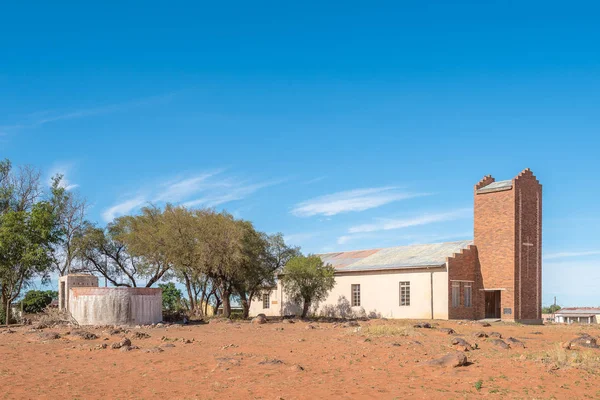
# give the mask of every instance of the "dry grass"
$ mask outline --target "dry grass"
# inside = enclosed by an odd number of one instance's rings
[[[404,325],[400,326],[396,325],[374,325],[372,326],[365,326],[355,332],[362,335],[369,336],[379,337],[392,336],[417,336],[422,335],[411,325]]]
[[[597,371],[600,367],[600,351],[594,349],[586,350],[567,350],[562,347],[560,343],[556,343],[553,348],[547,351],[542,355],[541,360],[545,363],[553,365],[560,368],[574,367],[588,371]]]
[[[67,311],[56,309],[58,308],[51,308],[47,307],[43,312],[43,313],[37,321],[38,324],[42,324],[48,326],[61,325],[65,325],[69,324],[78,326],[78,324]]]

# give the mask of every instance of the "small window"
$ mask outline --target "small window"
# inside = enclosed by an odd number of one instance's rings
[[[268,294],[263,294],[263,309],[269,309],[270,307],[270,295]]]
[[[360,285],[358,284],[353,284],[351,285],[352,299],[352,307],[357,307],[361,305],[360,292]]]
[[[464,286],[464,306],[467,307],[471,307],[472,305],[472,284],[470,283],[465,283]]]
[[[400,306],[410,306],[410,282],[400,282]]]
[[[460,282],[452,282],[452,307],[457,308],[455,307],[460,307]]]

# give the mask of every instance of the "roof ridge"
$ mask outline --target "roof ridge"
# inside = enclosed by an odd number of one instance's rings
[[[461,240],[442,242],[422,243],[415,243],[406,245],[402,245],[386,247],[367,248],[354,250],[335,251],[324,253],[314,253],[314,255],[321,256],[321,255],[336,254],[344,253],[357,252],[381,250],[397,248],[402,247],[421,246],[425,245],[446,244],[468,242],[474,242],[474,239],[467,239]]]

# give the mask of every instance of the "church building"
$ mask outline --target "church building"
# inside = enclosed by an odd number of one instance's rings
[[[542,263],[542,186],[530,170],[526,169],[513,179],[498,181],[488,174],[474,186],[474,236],[472,240],[320,254],[321,259],[335,268],[336,284],[326,300],[313,306],[312,314],[330,316],[373,316],[391,318],[430,319],[480,319],[489,318],[526,323],[541,323]],[[280,279],[277,286],[251,302],[251,315],[262,313],[268,316],[282,316],[302,313],[299,305],[288,301]]]

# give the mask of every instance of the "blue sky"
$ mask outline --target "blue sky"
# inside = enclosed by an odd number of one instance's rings
[[[291,243],[300,245],[306,253],[472,238],[473,185],[485,174],[508,180],[529,166],[544,185],[544,304],[550,304],[555,296],[562,305],[600,305],[596,286],[600,279],[599,186],[600,67],[598,9],[594,2],[433,2],[249,2],[169,4],[136,3],[3,4],[0,14],[0,154],[18,164],[33,164],[49,174],[63,172],[70,186],[90,200],[90,218],[100,224],[149,202],[221,207],[269,232],[283,232]]]

